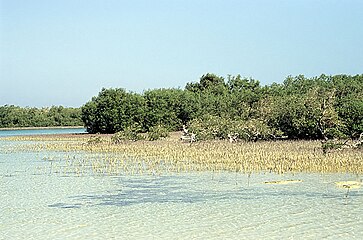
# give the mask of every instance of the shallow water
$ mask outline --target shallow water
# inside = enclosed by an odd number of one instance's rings
[[[153,175],[114,175],[85,173],[80,175],[70,170],[59,170],[55,164],[62,164],[62,153],[42,152],[26,152],[14,150],[21,142],[0,141],[0,235],[5,239],[323,239],[360,239],[363,235],[363,193],[361,189],[353,189],[346,197],[346,190],[336,188],[334,181],[356,180],[357,176],[346,174],[290,174],[281,176],[273,174],[254,174],[250,176],[244,174],[203,172]],[[283,179],[298,179],[304,182],[285,185],[270,185],[263,182]],[[45,154],[49,157],[55,156],[52,161],[43,158]]]
[[[11,130],[0,130],[0,137],[16,136],[29,135],[51,134],[66,134],[81,133],[85,133],[87,129],[83,128],[47,128],[45,129],[31,129]]]

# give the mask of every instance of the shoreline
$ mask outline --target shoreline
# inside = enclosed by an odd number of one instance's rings
[[[4,128],[0,128],[0,131],[19,130],[34,130],[51,129],[75,129],[86,128],[83,126],[52,126],[50,127],[16,127]]]

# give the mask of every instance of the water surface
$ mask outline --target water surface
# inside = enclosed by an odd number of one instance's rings
[[[224,172],[219,173],[205,172],[133,175],[114,175],[86,173],[78,175],[64,160],[69,153],[49,152],[26,152],[17,150],[17,145],[29,143],[0,141],[0,235],[5,239],[324,239],[360,239],[363,235],[363,193],[361,189],[353,190],[346,197],[346,190],[336,188],[334,181],[355,180],[357,176],[346,174],[297,174],[293,175],[257,174],[248,175]],[[304,182],[287,185],[268,185],[263,182],[282,179],[299,179]],[[77,153],[73,158],[82,158],[82,153]]]
[[[28,135],[32,135],[51,134],[65,134],[82,133],[86,133],[86,129],[81,127],[82,128],[55,128],[35,129],[25,129],[17,130],[19,129],[9,130],[1,130],[0,128],[0,137],[17,136]]]

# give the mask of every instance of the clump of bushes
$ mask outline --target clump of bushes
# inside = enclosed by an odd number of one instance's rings
[[[167,138],[169,136],[169,132],[167,128],[163,125],[157,125],[150,128],[148,134],[148,140],[152,141],[157,140],[163,138]]]
[[[341,142],[339,142],[335,140],[329,139],[331,140],[323,141],[322,142],[322,149],[324,154],[325,154],[330,151],[339,150],[343,148],[345,144]]]
[[[220,140],[227,139],[235,141],[238,140],[254,141],[261,140],[267,140],[274,139],[282,137],[283,132],[275,129],[267,125],[264,121],[256,119],[246,120],[248,121],[238,120],[233,120],[228,118],[224,118],[215,116],[203,116],[205,117],[192,120],[189,124],[189,131],[195,133],[198,140]]]
[[[87,144],[91,145],[98,144],[102,143],[103,141],[101,137],[99,136],[94,136],[90,137],[87,141]]]
[[[277,139],[283,137],[283,132],[267,125],[264,121],[255,119],[252,119],[245,122],[242,131],[245,135],[246,136],[244,140],[252,141],[263,140],[270,140]]]
[[[111,137],[111,141],[116,144],[125,141],[136,141],[144,139],[144,137],[141,133],[141,129],[137,126],[130,126],[121,131],[120,131],[116,133]]]
[[[158,125],[151,127],[147,133],[147,137],[145,137],[145,134],[142,134],[142,129],[139,127],[135,125],[136,126],[132,126],[128,127],[122,131],[120,131],[116,133],[111,137],[111,141],[116,144],[125,141],[133,141],[144,140],[148,140],[152,141],[168,137],[169,136],[169,132],[167,128],[163,125]]]
[[[322,144],[322,149],[324,154],[326,154],[326,153],[338,150],[349,149],[363,149],[363,133],[362,131],[359,138],[355,140],[351,140],[337,139],[327,139],[321,142]]]

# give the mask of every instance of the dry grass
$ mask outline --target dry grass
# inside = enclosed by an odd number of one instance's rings
[[[345,173],[361,174],[363,170],[363,157],[362,150],[354,150],[350,149],[329,153],[324,155],[319,141],[271,141],[230,143],[225,141],[217,141],[199,142],[191,144],[179,141],[180,133],[172,133],[170,138],[152,142],[148,141],[126,142],[118,144],[111,144],[111,135],[57,135],[17,137],[5,138],[9,140],[36,141],[22,146],[28,150],[45,151],[55,151],[69,154],[66,160],[68,166],[76,166],[79,172],[84,172],[86,168],[97,173],[119,174],[124,172],[131,173],[185,172],[190,171],[227,171],[240,172],[249,174],[259,172],[274,172],[280,174],[290,172]],[[89,137],[100,137],[101,143],[88,144]],[[82,158],[68,157],[78,153],[83,153]]]

